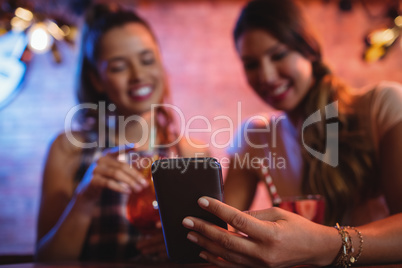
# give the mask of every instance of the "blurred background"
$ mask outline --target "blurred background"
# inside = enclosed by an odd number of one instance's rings
[[[64,121],[67,113],[76,103],[74,88],[82,11],[90,0],[38,0],[32,1],[0,0],[0,256],[11,255],[31,255],[34,251],[36,220],[39,202],[42,170],[47,150],[52,139],[64,129]],[[205,116],[212,123],[212,132],[191,136],[210,143],[213,131],[230,126],[226,120],[213,120],[217,116],[229,116],[236,125],[255,113],[268,112],[272,109],[263,104],[247,86],[232,40],[232,29],[240,9],[246,1],[242,0],[112,0],[128,6],[133,6],[152,26],[160,44],[172,91],[172,102],[181,109],[187,119],[197,115]],[[382,80],[392,80],[402,82],[402,57],[401,16],[401,0],[299,0],[304,5],[310,21],[315,27],[323,45],[324,57],[335,73],[355,87],[376,83]],[[262,208],[271,204],[265,192],[260,186],[253,208]],[[209,149],[217,159],[226,157],[224,146],[213,146]],[[216,136],[217,143],[223,145],[231,138],[230,132],[222,132]],[[206,128],[205,122],[197,120],[190,124],[192,128]],[[36,35],[41,41],[35,45]],[[21,40],[30,40],[25,45]]]

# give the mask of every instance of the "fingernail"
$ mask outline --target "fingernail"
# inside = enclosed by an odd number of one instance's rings
[[[183,219],[182,223],[185,227],[190,228],[194,227],[194,222],[191,220],[186,218],[184,219]]]
[[[132,190],[130,189],[124,189],[124,193],[129,194],[133,193],[132,192]]]
[[[138,193],[142,191],[143,189],[140,185],[136,184],[133,184],[132,186],[134,190],[135,193]]]
[[[201,252],[199,255],[199,257],[203,258],[203,259],[207,260],[207,257],[204,252]]]
[[[148,186],[149,185],[148,181],[144,178],[141,178],[140,181],[141,184],[145,186]]]
[[[124,193],[130,194],[132,192],[130,188],[127,184],[123,184],[123,182],[121,185],[123,188]]]
[[[207,201],[205,198],[199,198],[198,201],[199,205],[203,207],[208,207],[209,205],[208,199]]]
[[[193,235],[189,233],[187,236],[187,240],[188,239],[193,242],[195,243],[199,242],[198,241],[197,237],[196,237]]]

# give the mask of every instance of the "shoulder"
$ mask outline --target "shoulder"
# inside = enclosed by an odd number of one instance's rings
[[[383,89],[402,91],[402,84],[398,82],[394,81],[381,81],[381,82],[377,84],[376,89],[380,90]]]
[[[82,147],[75,141],[83,141],[83,135],[78,132],[69,134],[74,134],[75,140],[72,140],[70,135],[67,133],[61,133],[57,135],[51,143],[48,153],[43,173],[42,190],[42,195],[46,196],[50,196],[55,193],[62,194],[65,196],[72,197],[76,185],[75,180],[76,173],[79,168],[81,159]]]
[[[359,97],[360,98],[357,112],[363,114],[361,117],[371,123],[374,134],[374,139],[376,143],[383,137],[385,133],[400,122],[402,122],[402,84],[396,82],[384,81],[374,86],[370,86],[363,89]],[[363,107],[367,107],[369,109],[363,109]]]
[[[285,118],[285,114],[281,112],[274,112],[272,113],[264,113],[258,114],[251,116],[245,120],[237,130],[235,136],[231,145],[227,152],[231,155],[238,153],[246,152],[256,148],[261,148],[265,145],[269,144],[271,139],[272,135],[278,135],[283,129],[286,126],[280,122]]]
[[[358,94],[360,98],[365,99],[371,99],[374,105],[376,103],[391,102],[389,103],[396,102],[400,102],[402,99],[402,84],[397,82],[389,81],[383,81],[375,85],[365,86]]]
[[[357,106],[366,105],[370,107],[372,114],[378,117],[389,116],[389,112],[390,114],[397,112],[402,111],[402,84],[395,82],[388,81],[384,81],[372,86],[367,86],[356,93],[355,96],[357,100]]]
[[[84,135],[80,132],[72,132],[68,133],[64,132],[63,133],[59,133],[52,142],[50,151],[54,150],[53,151],[68,155],[77,154],[81,153],[82,149],[82,144],[84,144]]]
[[[372,89],[375,96],[381,100],[391,101],[394,100],[401,101],[402,99],[402,84],[395,82],[388,81],[385,81],[381,82]]]
[[[373,114],[376,116],[379,121],[396,119],[397,120],[402,120],[402,84],[395,82],[391,82],[385,81],[380,83],[371,90],[373,98],[372,97],[371,106],[373,110]]]
[[[45,176],[51,174],[51,177],[63,177],[67,176],[72,179],[74,179],[75,173],[78,169],[80,164],[82,151],[84,142],[84,135],[79,132],[65,133],[65,132],[57,135],[52,142],[49,149],[46,162],[45,171]]]

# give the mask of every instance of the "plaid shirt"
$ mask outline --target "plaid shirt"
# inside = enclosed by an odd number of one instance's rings
[[[93,213],[93,217],[85,240],[80,259],[85,260],[111,261],[126,260],[132,259],[139,255],[139,251],[136,248],[136,243],[139,237],[139,233],[130,223],[126,217],[126,206],[128,198],[128,194],[122,194],[111,190],[105,189],[102,193],[101,197],[97,206]],[[102,153],[98,147],[94,149],[83,149],[81,165],[76,174],[76,180],[81,181],[88,167]]]
[[[139,232],[130,224],[126,217],[126,206],[128,198],[128,194],[121,194],[111,190],[105,189],[102,194],[101,198],[93,217],[82,252],[81,259],[84,260],[126,260],[131,259],[139,255],[139,253],[135,246],[139,236]]]

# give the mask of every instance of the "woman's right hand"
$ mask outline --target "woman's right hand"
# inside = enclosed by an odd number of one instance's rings
[[[115,147],[104,151],[102,155],[96,162],[92,163],[85,174],[83,179],[76,189],[76,194],[85,197],[85,199],[97,201],[102,190],[103,189],[109,189],[117,192],[130,194],[129,193],[133,192],[137,193],[149,186],[148,182],[140,172],[134,168],[131,168],[128,163],[118,160],[118,157],[122,149],[121,147]]]
[[[183,225],[191,230],[188,239],[205,249],[200,255],[208,261],[218,266],[225,267],[287,267],[303,264],[312,264],[322,266],[330,265],[341,247],[341,240],[337,232],[334,228],[316,224],[296,214],[278,208],[274,208],[258,211],[242,212],[219,201],[208,197],[201,197],[198,202],[202,208],[217,216],[239,231],[244,235],[228,231],[203,220],[193,217],[186,217],[183,221]]]

